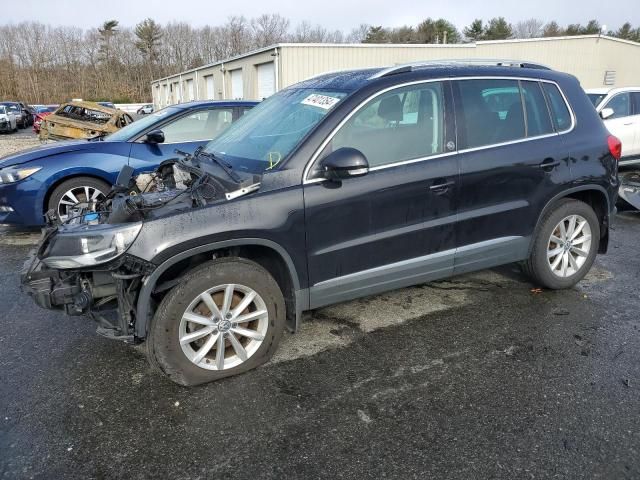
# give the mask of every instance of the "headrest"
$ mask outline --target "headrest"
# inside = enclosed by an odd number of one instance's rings
[[[388,121],[401,121],[403,118],[402,104],[399,95],[394,95],[383,98],[378,108],[378,116]]]

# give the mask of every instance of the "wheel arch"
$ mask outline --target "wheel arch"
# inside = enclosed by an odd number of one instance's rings
[[[185,274],[203,262],[214,257],[235,256],[254,261],[267,270],[275,279],[282,291],[285,299],[287,319],[287,328],[291,331],[296,331],[299,326],[302,312],[308,304],[308,289],[300,289],[300,280],[291,256],[287,252],[282,246],[270,240],[253,238],[222,241],[203,245],[187,250],[175,255],[159,265],[144,281],[139,293],[136,306],[136,320],[135,331],[136,337],[141,339],[146,337],[148,328],[153,312],[152,303],[155,303],[154,296],[163,295],[176,285]]]
[[[550,199],[540,213],[535,228],[533,238],[537,235],[542,223],[542,220],[547,212],[555,207],[558,202],[563,199],[570,198],[578,200],[588,204],[595,212],[599,220],[600,226],[600,240],[598,253],[606,253],[608,248],[609,232],[609,214],[611,210],[611,206],[607,192],[602,186],[594,184],[580,186],[569,189],[562,192]],[[532,241],[529,248],[529,255],[533,246]]]
[[[89,172],[75,172],[68,175],[64,175],[57,178],[50,184],[46,188],[41,206],[42,208],[42,214],[46,213],[48,204],[52,194],[58,186],[67,181],[82,177],[86,177],[105,182],[110,185],[113,184],[106,174],[102,175],[94,171]]]

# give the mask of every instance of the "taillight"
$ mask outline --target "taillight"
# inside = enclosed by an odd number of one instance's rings
[[[610,134],[607,139],[608,145],[609,150],[612,156],[617,160],[621,159],[622,149],[622,144],[620,140],[616,137]]]

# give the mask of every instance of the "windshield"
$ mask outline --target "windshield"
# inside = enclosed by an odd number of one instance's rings
[[[6,109],[5,107],[0,105],[0,114],[6,114]]]
[[[174,107],[166,107],[166,108],[154,113],[148,115],[111,134],[104,138],[105,141],[127,141],[136,136],[148,128],[172,116],[182,110]]]
[[[275,166],[289,155],[311,129],[316,126],[339,101],[346,96],[348,92],[308,89],[286,89],[272,96],[254,108],[206,146],[204,151],[220,156],[234,168],[255,173],[260,173]]]
[[[20,112],[20,108],[18,104],[10,103],[7,103],[3,104],[7,109],[11,111]]]
[[[595,107],[598,107],[599,105],[606,96],[606,94],[605,94],[589,93],[591,94],[587,94],[587,95],[589,99]]]

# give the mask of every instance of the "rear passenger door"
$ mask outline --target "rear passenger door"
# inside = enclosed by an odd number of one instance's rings
[[[539,215],[546,202],[559,192],[562,184],[571,180],[569,157],[559,132],[572,128],[573,119],[556,84],[519,79],[483,78],[454,81],[460,174],[458,221],[456,227],[457,247],[454,272],[459,273],[493,266],[523,259],[527,256],[529,243]]]
[[[450,274],[453,270],[456,185],[458,170],[455,154],[447,152],[447,144],[453,142],[453,115],[446,115],[445,104],[451,104],[450,82],[424,82],[390,90],[379,94],[353,113],[329,140],[317,159],[316,165],[329,153],[343,147],[357,148],[367,157],[371,169],[366,175],[337,182],[322,180],[319,170],[312,169],[304,186],[305,210],[311,308],[417,283]]]

